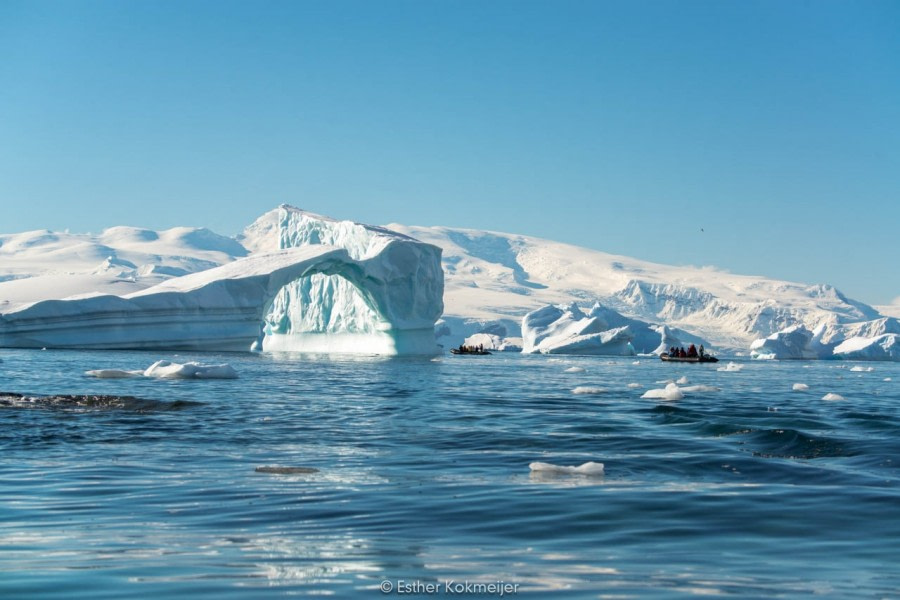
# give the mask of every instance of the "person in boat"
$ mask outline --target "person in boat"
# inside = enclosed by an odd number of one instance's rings
[[[684,348],[685,347],[680,347],[679,352],[679,357],[682,358],[686,358],[687,354]]]
[[[697,350],[695,345],[694,344],[690,344],[687,354],[688,357],[697,357]]]
[[[702,358],[703,358],[705,353],[704,348],[705,347],[701,344],[699,348],[699,357]]]

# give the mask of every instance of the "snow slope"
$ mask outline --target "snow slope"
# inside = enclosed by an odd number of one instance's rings
[[[248,251],[237,241],[202,228],[179,227],[160,232],[132,227],[112,227],[98,234],[74,234],[42,230],[13,234],[0,235],[0,312],[16,304],[90,293],[122,295],[143,289],[172,277],[205,270],[247,255]]]
[[[416,227],[391,224],[390,228],[442,248],[445,277],[445,314],[438,326],[441,344],[454,345],[481,329],[502,336],[519,337],[521,320],[524,314],[548,305],[568,304],[575,300],[588,307],[597,301],[628,317],[678,328],[708,341],[711,348],[746,351],[752,341],[797,324],[812,330],[825,323],[826,336],[845,324],[868,321],[882,317],[874,308],[848,298],[832,286],[804,284],[729,273],[712,267],[669,266],[522,235],[439,227]]]

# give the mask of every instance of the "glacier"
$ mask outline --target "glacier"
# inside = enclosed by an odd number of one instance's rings
[[[260,234],[247,240],[258,252],[216,267],[167,280],[148,288],[124,295],[96,294],[22,304],[0,312],[0,346],[34,348],[152,349],[237,351],[272,350],[390,354],[429,354],[437,351],[433,327],[443,310],[443,278],[440,265],[441,249],[381,228],[328,219],[284,205],[262,217],[249,232]]]

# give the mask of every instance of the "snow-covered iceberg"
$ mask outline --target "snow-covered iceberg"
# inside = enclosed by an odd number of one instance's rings
[[[627,326],[610,329],[601,317],[584,315],[575,302],[568,305],[551,305],[528,313],[522,320],[523,353],[545,353],[613,355],[626,356],[635,355],[635,351],[631,343],[633,335]]]
[[[877,360],[900,361],[900,335],[892,333],[869,338],[863,337],[853,337],[846,340],[834,348],[834,356],[840,358],[863,360]]]
[[[522,321],[523,353],[551,353],[612,355],[657,354],[673,346],[683,346],[691,343],[704,344],[702,339],[664,325],[655,325],[625,316],[596,302],[586,315],[574,302],[567,305],[550,305],[528,313]]]
[[[439,248],[390,231],[346,221],[335,221],[283,206],[252,225],[246,242],[256,253],[209,270],[170,279],[153,287],[123,296],[103,295],[47,301],[16,307],[0,315],[0,347],[217,350],[284,350],[403,354],[434,353],[434,324],[443,311],[443,283]]]
[[[874,320],[847,324],[824,323],[812,331],[800,325],[788,327],[765,338],[754,341],[751,345],[751,356],[755,358],[768,359],[824,359],[837,358],[846,359],[900,361],[900,325],[895,318],[882,318]]]
[[[814,332],[801,325],[794,325],[771,335],[763,339],[757,339],[751,345],[751,357],[759,359],[819,359],[831,357],[834,345],[822,342],[825,327],[818,327]]]

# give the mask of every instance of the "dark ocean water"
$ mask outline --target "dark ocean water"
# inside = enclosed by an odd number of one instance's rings
[[[743,362],[741,371],[719,372],[716,365],[670,365],[657,360],[505,355],[427,359],[335,358],[281,355],[161,355],[153,352],[0,351],[0,466],[0,598],[255,598],[276,595],[330,595],[340,598],[467,596],[463,583],[503,583],[479,597],[600,597],[900,597],[900,365],[879,363]],[[143,369],[158,359],[232,364],[241,376],[236,380],[92,379],[82,373],[95,368]],[[721,391],[694,391],[677,401],[640,399],[642,393],[680,376]],[[575,466],[590,460],[606,463],[605,477],[531,474],[531,461]],[[258,472],[260,466],[318,469],[311,473]],[[822,401],[826,393],[840,394],[845,400]],[[605,389],[575,395],[577,386]],[[808,384],[809,391],[791,391],[794,383]]]

